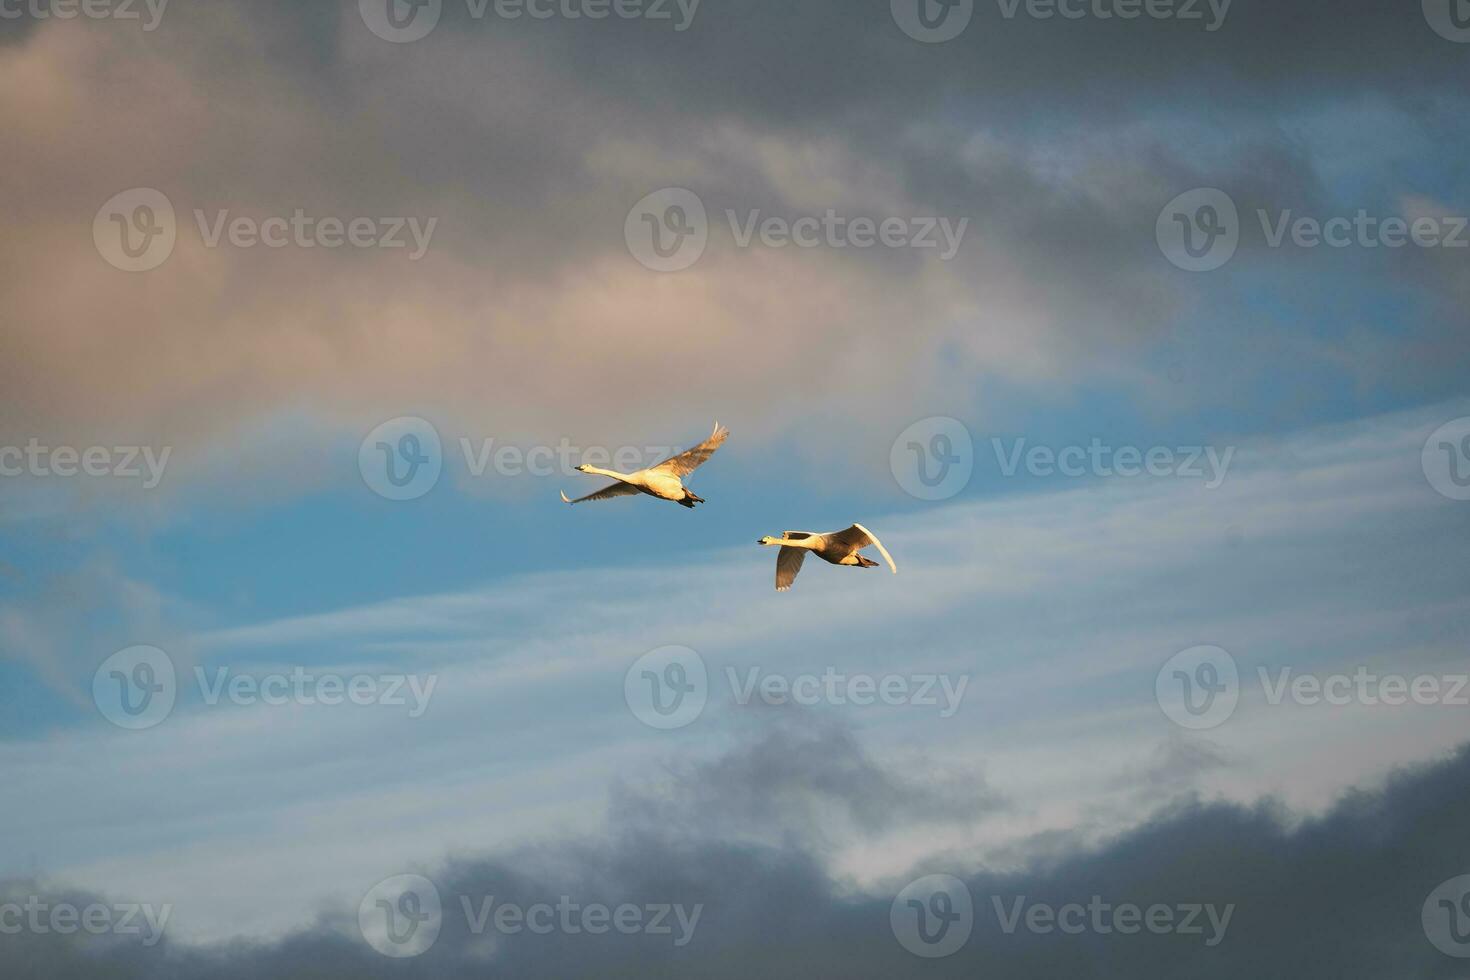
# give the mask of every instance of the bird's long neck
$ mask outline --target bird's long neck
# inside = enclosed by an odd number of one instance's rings
[[[632,474],[626,474],[611,470],[588,465],[583,467],[583,471],[587,473],[606,477],[624,482],[631,482]]]

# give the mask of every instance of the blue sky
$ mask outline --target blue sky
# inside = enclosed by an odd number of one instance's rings
[[[1008,20],[983,3],[964,35],[939,45],[913,39],[882,3],[704,3],[692,23],[474,20],[456,3],[422,40],[385,39],[366,3],[170,6],[154,31],[112,18],[0,20],[0,122],[15,137],[0,288],[0,777],[20,806],[0,807],[0,898],[25,882],[175,905],[169,955],[243,937],[300,968],[296,944],[341,939],[340,915],[385,877],[529,858],[590,869],[583,847],[618,853],[651,822],[706,857],[730,846],[808,867],[832,895],[887,901],[921,870],[975,881],[1083,860],[1196,807],[1279,814],[1284,833],[1338,818],[1345,793],[1393,791],[1403,767],[1448,763],[1464,736],[1464,706],[1272,703],[1272,685],[1290,677],[1465,675],[1467,509],[1440,467],[1469,423],[1467,245],[1271,246],[1257,216],[1416,220],[1453,235],[1469,210],[1463,47],[1414,11],[1237,2],[1219,33],[1183,23]],[[693,511],[644,497],[565,507],[601,478],[472,472],[460,445],[689,448],[718,420],[733,436],[688,482],[709,503]],[[741,216],[968,222],[953,259],[913,245],[738,243],[725,211]],[[194,672],[253,681],[297,673],[431,682],[422,706],[207,703]],[[830,674],[950,686],[954,705],[741,704],[733,679]],[[807,563],[794,591],[777,595],[762,536],[857,523],[880,535],[901,574]],[[390,501],[358,465],[370,432],[406,416],[433,423],[444,472],[425,495]],[[114,725],[102,696],[114,655],[141,645],[164,651],[180,681],[173,711],[144,731]],[[707,672],[698,719],[670,732],[645,725],[633,700],[641,657],[668,646],[693,651]],[[1183,725],[1158,687],[1175,655],[1201,647],[1224,650],[1238,670],[1231,716],[1203,730]],[[424,250],[202,235],[198,223],[238,220],[253,234],[298,212],[371,229],[433,220]],[[160,480],[3,470],[30,444],[169,453]],[[1007,455],[1098,446],[1200,464],[1200,473],[1008,472]],[[933,500],[916,493],[902,433],[938,431],[956,419],[972,474]],[[1190,272],[1165,234],[1174,200],[1202,230],[1204,192],[1229,200],[1233,256]],[[634,231],[689,219],[642,203],[677,188],[707,213],[664,271]],[[516,865],[523,880],[554,880],[544,866]]]

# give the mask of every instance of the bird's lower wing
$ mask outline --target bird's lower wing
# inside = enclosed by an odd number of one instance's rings
[[[788,591],[802,566],[806,553],[805,549],[784,546],[779,549],[776,572],[776,591]]]
[[[894,574],[898,574],[896,564],[886,549],[875,535],[860,524],[854,524],[848,531],[858,530],[866,540],[865,544],[870,544],[878,550],[889,566]]]
[[[696,447],[659,463],[653,470],[682,478],[707,461],[729,436],[729,430],[716,423],[711,436]]]
[[[601,490],[578,499],[569,499],[564,492],[560,494],[563,502],[570,504],[578,504],[586,502],[597,501],[636,494],[640,492],[637,487],[624,483],[615,483]]]

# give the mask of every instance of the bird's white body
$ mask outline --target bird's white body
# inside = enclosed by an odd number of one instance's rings
[[[589,465],[576,467],[580,472],[607,477],[615,481],[612,485],[574,501],[562,493],[562,500],[569,504],[579,503],[641,493],[680,504],[691,509],[704,500],[691,492],[683,485],[683,479],[709,459],[729,435],[729,431],[716,423],[711,436],[695,448],[672,457],[652,467],[630,473],[623,473]]]
[[[813,553],[826,562],[837,565],[867,567],[875,567],[878,563],[859,554],[862,548],[875,546],[895,575],[898,567],[877,537],[859,523],[841,531],[824,533],[787,531],[780,537],[764,537],[757,542],[764,546],[779,546],[776,576],[776,591],[786,591],[790,589],[807,553]]]
[[[661,499],[677,502],[684,500],[687,493],[681,478],[675,475],[651,469],[640,470],[632,473],[625,473],[589,466],[582,466],[580,471],[593,475],[600,475],[631,486],[639,491]]]

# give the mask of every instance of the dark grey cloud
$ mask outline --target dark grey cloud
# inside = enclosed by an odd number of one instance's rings
[[[970,29],[947,45],[918,44],[896,27],[886,2],[702,2],[689,30],[641,20],[469,20],[464,0],[448,0],[440,28],[420,42],[395,46],[370,34],[354,2],[171,4],[156,32],[114,22],[9,21],[15,42],[0,49],[9,89],[0,114],[15,143],[11,178],[0,199],[26,233],[0,250],[13,275],[1,288],[0,383],[33,417],[0,419],[0,430],[88,435],[105,423],[187,446],[255,423],[284,404],[364,425],[387,397],[453,418],[501,417],[549,439],[570,423],[524,407],[549,387],[591,391],[597,378],[657,372],[679,384],[643,416],[608,420],[628,429],[697,399],[745,405],[772,428],[806,416],[817,391],[795,367],[844,343],[857,351],[867,424],[891,428],[954,358],[961,370],[1024,385],[1107,378],[1146,398],[1154,380],[1145,361],[1169,342],[1250,376],[1289,356],[1333,377],[1435,399],[1462,389],[1466,350],[1459,257],[1265,250],[1254,233],[1232,265],[1207,277],[1180,272],[1160,256],[1153,229],[1163,203],[1195,186],[1226,188],[1248,218],[1255,208],[1331,214],[1363,206],[1393,214],[1409,193],[1464,211],[1465,178],[1446,162],[1464,149],[1465,49],[1434,34],[1416,5],[1235,2],[1219,32],[1180,22],[1005,19],[994,1],[979,3]],[[399,215],[439,218],[430,253],[416,266],[394,253],[204,249],[192,210],[262,218],[300,208],[315,216]],[[830,206],[850,217],[943,215],[970,221],[960,255],[947,265],[916,249],[736,249],[723,214],[818,215]],[[84,232],[102,201],[131,186],[156,187],[173,199],[184,227],[177,253],[151,278],[123,279],[101,264]],[[709,252],[687,276],[659,278],[631,261],[622,233],[630,206],[661,186],[689,186],[703,197],[716,223]],[[1337,295],[1343,287],[1412,292],[1408,310],[1325,329],[1284,313],[1271,330],[1294,341],[1269,350],[1247,333],[1261,312]],[[1246,306],[1227,346],[1170,334]],[[1214,406],[1234,399],[1233,385],[1202,383],[1165,394]],[[758,366],[737,355],[753,346],[779,355]],[[599,367],[569,377],[566,350]],[[495,364],[505,380],[487,387],[475,364]],[[726,365],[714,388],[702,366]],[[190,378],[164,368],[187,357]]]
[[[962,874],[977,908],[974,932],[961,950],[942,960],[920,960],[901,948],[888,927],[892,895],[857,892],[830,877],[820,860],[794,836],[779,845],[749,843],[699,825],[662,825],[642,819],[624,820],[605,839],[546,844],[497,858],[454,857],[430,874],[446,903],[445,927],[433,948],[416,959],[390,960],[369,949],[355,934],[355,909],[332,908],[286,939],[196,948],[166,941],[151,949],[115,938],[70,940],[24,933],[0,940],[0,969],[8,976],[53,980],[107,976],[113,980],[280,977],[284,980],[409,977],[631,976],[658,977],[828,976],[1166,977],[1423,978],[1461,976],[1461,964],[1432,947],[1421,926],[1420,909],[1438,884],[1470,871],[1470,844],[1462,830],[1470,795],[1469,745],[1447,758],[1398,772],[1381,787],[1352,792],[1321,817],[1298,822],[1267,800],[1252,808],[1184,801],[1103,847],[1057,849],[1017,873],[971,872],[927,863],[913,872]],[[554,903],[564,894],[578,903],[703,905],[691,942],[676,948],[668,935],[501,935],[492,942],[470,933],[457,897],[519,904]],[[1112,904],[1235,907],[1223,933],[1153,935],[1004,933],[994,905],[1088,903],[1094,895]],[[747,770],[772,747],[768,741],[672,781],[670,792],[690,798],[689,817],[708,813],[707,803],[760,789],[774,763]],[[827,782],[839,797],[900,784],[913,774],[880,773],[872,761],[844,750]],[[10,900],[44,890],[36,883],[12,879],[2,890]],[[779,825],[785,816],[758,807],[740,816]],[[84,904],[95,897],[46,891],[47,899]],[[821,741],[794,739],[791,750],[799,757]]]

